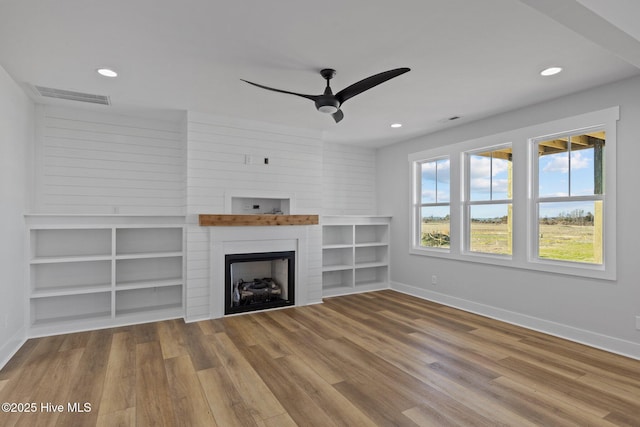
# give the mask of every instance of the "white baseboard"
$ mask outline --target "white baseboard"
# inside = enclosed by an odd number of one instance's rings
[[[10,338],[0,348],[0,369],[2,369],[6,364],[24,344],[27,340],[25,327],[21,328]]]
[[[391,282],[391,289],[414,296],[445,305],[505,322],[579,343],[628,357],[640,360],[640,344],[550,321],[491,306],[427,290],[396,282]]]

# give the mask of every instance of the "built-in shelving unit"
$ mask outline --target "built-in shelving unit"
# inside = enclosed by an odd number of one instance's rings
[[[31,336],[35,336],[158,320],[184,316],[184,219],[180,217],[32,215],[27,217],[29,228],[29,289],[28,296]]]
[[[323,296],[332,296],[351,293],[383,289],[389,287],[389,252],[390,216],[323,216],[322,221],[323,243],[322,248]]]

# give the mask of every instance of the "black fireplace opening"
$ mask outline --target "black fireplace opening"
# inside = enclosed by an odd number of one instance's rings
[[[295,251],[231,254],[225,255],[225,314],[233,314],[258,310],[294,305],[295,275]]]

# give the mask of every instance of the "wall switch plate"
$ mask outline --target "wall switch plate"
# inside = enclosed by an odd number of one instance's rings
[[[432,285],[436,285],[437,283],[437,277],[436,275],[432,275],[431,280]]]

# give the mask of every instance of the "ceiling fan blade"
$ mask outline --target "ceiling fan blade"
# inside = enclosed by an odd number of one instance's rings
[[[410,68],[398,68],[377,74],[364,79],[351,85],[340,91],[335,95],[341,104],[353,97],[363,92],[389,80],[407,72],[410,71]]]
[[[243,79],[239,79],[247,83],[257,87],[272,91],[288,94],[294,95],[308,99],[309,99],[315,102],[316,100],[319,96],[313,95],[309,95],[292,92],[278,89],[269,87],[255,83]]]
[[[338,109],[335,113],[331,114],[334,119],[336,123],[340,122],[344,117],[342,110]]]

